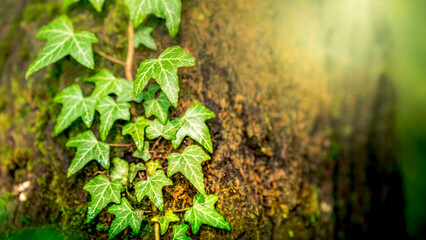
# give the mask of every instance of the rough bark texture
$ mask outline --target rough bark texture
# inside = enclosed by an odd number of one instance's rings
[[[393,150],[393,112],[395,97],[392,81],[385,75],[386,49],[381,48],[381,36],[386,35],[386,24],[380,15],[369,19],[368,36],[358,34],[359,27],[355,21],[340,25],[327,19],[330,14],[344,14],[332,8],[337,1],[284,1],[278,4],[273,1],[221,1],[215,0],[201,1],[183,1],[182,22],[179,35],[172,41],[162,21],[151,17],[146,23],[157,27],[153,35],[160,51],[177,44],[196,58],[197,66],[179,70],[181,89],[180,107],[172,112],[173,117],[180,116],[192,102],[199,101],[215,112],[217,117],[209,121],[214,149],[212,160],[203,165],[206,181],[206,193],[220,195],[216,208],[231,225],[232,231],[219,230],[204,225],[194,239],[285,239],[293,236],[297,239],[358,239],[369,236],[404,236],[403,209],[400,177]],[[3,4],[1,10],[0,63],[1,71],[0,134],[1,156],[0,196],[7,200],[8,215],[0,226],[2,231],[17,231],[22,227],[56,224],[65,231],[77,232],[82,238],[97,239],[106,237],[113,216],[104,211],[90,224],[84,223],[89,197],[82,187],[100,167],[92,162],[75,176],[66,179],[66,172],[75,150],[65,148],[66,139],[85,129],[81,121],[74,123],[70,129],[56,137],[51,135],[60,107],[51,100],[55,94],[81,77],[95,73],[67,58],[35,74],[28,80],[24,80],[25,69],[45,43],[35,39],[36,30],[60,14],[60,1],[13,0]],[[68,11],[77,29],[87,29],[96,33],[101,41],[94,48],[122,60],[126,58],[126,41],[127,19],[122,1],[107,1],[103,14],[96,13],[86,1],[72,7]],[[178,173],[172,179],[176,186],[165,188],[165,209],[187,207],[197,191]],[[124,77],[123,68],[96,56],[96,70],[107,67]],[[157,52],[141,48],[136,51],[133,70],[142,59],[159,56]],[[127,230],[118,237],[153,238],[149,223],[137,237]],[[135,162],[128,149],[114,149],[112,154]],[[23,191],[28,200],[20,202],[18,185],[30,180],[31,186]],[[119,130],[114,127],[108,141],[123,139]],[[340,58],[326,50],[337,46],[345,58]],[[359,53],[360,44],[371,44],[373,51]],[[369,4],[363,10],[376,14],[377,6]],[[350,44],[341,35],[354,35]],[[85,92],[90,94],[91,86],[85,85]],[[172,238],[170,229],[164,239]],[[164,149],[171,147],[162,141]]]

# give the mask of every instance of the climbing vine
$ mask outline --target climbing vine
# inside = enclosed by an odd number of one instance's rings
[[[203,224],[219,228],[230,230],[230,225],[216,210],[214,206],[218,199],[216,195],[207,195],[204,186],[204,178],[201,163],[211,159],[209,153],[213,152],[211,137],[205,121],[215,117],[214,113],[197,101],[189,107],[183,116],[170,120],[170,107],[177,108],[180,88],[177,70],[182,67],[190,67],[195,65],[194,58],[178,46],[169,47],[155,59],[148,59],[141,62],[133,82],[132,65],[135,48],[141,44],[152,50],[157,49],[150,33],[154,30],[150,27],[142,26],[134,33],[134,28],[143,25],[144,19],[151,14],[164,19],[171,37],[176,36],[180,24],[181,4],[180,0],[124,0],[130,12],[128,30],[128,54],[125,62],[97,52],[101,56],[124,67],[126,79],[116,77],[106,68],[83,81],[96,86],[90,96],[85,96],[78,84],[70,85],[55,96],[54,101],[63,105],[54,128],[54,135],[60,134],[76,120],[81,118],[88,130],[69,139],[66,146],[78,149],[68,169],[67,177],[71,177],[93,160],[97,161],[106,171],[101,171],[83,187],[91,196],[91,201],[88,207],[87,222],[91,222],[103,209],[108,208],[108,212],[115,215],[109,230],[109,237],[113,238],[128,227],[138,234],[143,223],[150,220],[154,225],[156,239],[167,232],[171,222],[182,221],[174,212],[184,212],[184,221],[189,222],[193,234],[197,233]],[[94,69],[92,45],[98,42],[98,38],[89,31],[75,31],[71,19],[65,15],[58,17],[38,31],[37,38],[46,39],[46,44],[27,70],[26,77],[68,55],[87,68]],[[163,187],[174,185],[169,178],[179,171],[198,191],[193,200],[192,208],[164,211]],[[170,153],[167,157],[168,165],[166,174],[156,154],[156,149],[161,139],[170,140],[173,148],[177,150],[185,137],[190,137],[200,145],[188,145],[183,151]],[[110,156],[111,147],[129,147],[135,146],[133,157],[143,160],[136,163],[129,163],[122,159]],[[115,123],[122,131],[122,135],[130,135],[134,143],[128,144],[106,143],[107,137]],[[173,225],[173,239],[190,239],[186,233],[190,227],[186,224]],[[136,208],[137,204],[147,198],[152,202],[152,210],[148,211]],[[97,111],[100,115],[99,130],[99,140],[91,129]],[[88,0],[98,12],[102,11],[105,0]],[[135,104],[143,104],[144,115],[138,116],[134,108]],[[63,0],[63,7],[67,8],[79,0]],[[123,125],[116,124],[117,120],[128,121]],[[149,84],[151,78],[157,82]],[[158,213],[149,219],[148,215]],[[145,172],[145,178],[141,172]]]

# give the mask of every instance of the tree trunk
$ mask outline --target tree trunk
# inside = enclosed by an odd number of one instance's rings
[[[212,160],[203,165],[206,181],[206,193],[220,196],[216,208],[231,225],[231,232],[203,225],[199,234],[189,234],[194,239],[358,239],[369,237],[405,236],[401,180],[395,158],[393,136],[395,91],[392,81],[386,75],[388,44],[386,18],[380,11],[380,4],[367,3],[351,9],[349,0],[262,1],[258,0],[239,1],[183,0],[182,22],[178,36],[171,40],[163,23],[152,16],[147,22],[157,27],[153,34],[159,49],[158,53],[140,47],[136,52],[134,70],[143,59],[155,57],[168,46],[179,45],[196,58],[196,66],[179,70],[181,91],[179,108],[172,113],[173,117],[180,116],[194,101],[200,101],[217,115],[209,121],[214,149]],[[18,231],[21,227],[56,224],[66,232],[76,232],[84,238],[97,239],[106,237],[113,216],[104,210],[90,225],[84,222],[90,196],[81,188],[100,167],[93,162],[74,177],[66,178],[66,172],[75,150],[64,148],[69,136],[85,128],[81,122],[74,123],[70,129],[56,137],[51,136],[60,107],[51,100],[55,94],[81,77],[95,73],[67,58],[37,73],[28,80],[24,80],[25,71],[45,42],[35,39],[36,30],[60,14],[60,1],[15,0],[6,2],[1,9],[0,64],[2,70],[0,128],[1,161],[0,194],[6,201],[7,214],[0,231]],[[124,61],[127,52],[126,43],[127,18],[121,0],[106,2],[103,14],[96,13],[85,0],[68,10],[76,28],[94,31],[101,41],[94,48]],[[96,55],[96,71],[105,67],[112,68],[117,75],[124,77],[124,69]],[[134,238],[153,238],[150,228],[144,228],[137,237],[126,231],[118,236]],[[195,189],[185,189],[176,203],[191,202]],[[172,201],[176,195],[174,188],[165,188],[165,201]],[[111,155],[131,159],[131,153],[119,148]],[[190,186],[179,174],[172,179],[186,182],[181,186]],[[22,183],[30,181],[30,186],[22,191]],[[121,138],[116,128],[109,134]],[[164,238],[171,239],[170,229]],[[90,93],[90,87],[86,85],[84,92]]]

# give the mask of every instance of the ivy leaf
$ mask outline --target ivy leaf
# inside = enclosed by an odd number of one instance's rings
[[[129,226],[130,226],[135,233],[139,233],[142,222],[137,216],[136,211],[133,210],[128,201],[124,196],[121,200],[121,204],[116,204],[112,206],[108,209],[108,212],[115,215],[115,217],[111,225],[109,232],[109,238],[112,238],[124,230]]]
[[[89,0],[89,1],[94,8],[99,12],[103,11],[102,10],[103,5],[105,0]],[[64,10],[74,3],[78,2],[80,0],[64,0],[62,1],[63,5]]]
[[[189,136],[204,147],[211,153],[213,152],[211,137],[207,126],[204,121],[215,117],[214,113],[200,103],[194,103],[189,107],[184,116],[180,119],[183,123],[181,128],[176,132],[176,139],[172,141],[173,147],[175,148],[179,147],[185,136]]]
[[[151,27],[140,27],[134,35],[133,42],[134,40],[134,47],[137,48],[141,44],[148,48],[153,50],[157,50],[154,40],[150,35],[153,30],[153,28]]]
[[[179,85],[177,71],[178,67],[189,67],[195,65],[194,58],[190,55],[182,50],[182,48],[178,46],[174,46],[166,49],[163,53],[161,53],[158,59],[150,59],[143,61],[138,69],[135,82],[134,83],[134,95],[138,96],[148,83],[151,78],[155,79],[174,107],[177,107],[179,91]]]
[[[191,145],[184,150],[182,154],[180,153],[171,153],[167,158],[169,164],[167,174],[170,177],[177,172],[181,172],[194,186],[200,193],[205,194],[204,185],[204,176],[202,171],[201,162],[211,159],[209,155],[205,153],[203,149],[196,145]]]
[[[103,11],[102,10],[102,6],[103,8],[104,2],[106,0],[89,0],[89,1],[94,8],[99,12]]]
[[[171,121],[167,120],[166,124],[162,124],[158,119],[153,120],[150,125],[146,130],[146,135],[148,139],[153,139],[157,138],[161,136],[168,140],[172,140],[176,139],[176,133],[178,129],[182,126],[183,122],[178,119]]]
[[[214,206],[218,199],[218,196],[214,195],[202,195],[201,193],[195,194],[193,206],[186,211],[184,216],[185,220],[191,224],[192,233],[196,234],[199,230],[201,225],[206,224],[218,228],[226,229],[227,230],[231,230],[229,223],[216,211]]]
[[[132,156],[134,157],[141,158],[145,161],[149,161],[151,159],[151,155],[149,151],[149,142],[145,141],[143,146],[143,150],[142,151],[136,150]]]
[[[140,201],[142,200],[144,196],[148,196],[149,198],[161,212],[164,210],[164,206],[163,199],[162,189],[164,186],[173,185],[172,181],[166,177],[163,170],[159,170],[157,171],[151,175],[151,178],[147,181],[140,181],[136,184],[135,188],[136,192],[137,200]]]
[[[54,101],[63,105],[54,128],[54,135],[57,135],[64,130],[70,126],[72,122],[81,117],[86,126],[89,128],[92,124],[95,112],[95,107],[97,103],[96,98],[90,97],[84,97],[82,92],[80,86],[75,84],[65,89],[54,98]]]
[[[122,131],[123,135],[131,135],[139,151],[143,151],[144,143],[145,128],[150,125],[150,121],[141,116],[136,119],[135,123],[128,123],[124,126]]]
[[[116,203],[120,203],[121,198],[120,200],[121,184],[118,182],[112,182],[104,175],[99,175],[92,179],[85,185],[83,189],[89,192],[92,198],[92,199],[88,208],[87,223],[93,220],[98,213],[110,203],[112,202]]]
[[[93,69],[94,67],[94,62],[91,44],[99,42],[97,38],[93,33],[86,31],[74,32],[73,26],[71,21],[67,16],[62,15],[47,25],[42,27],[38,32],[36,37],[40,39],[45,39],[47,40],[46,44],[34,62],[30,64],[26,74],[26,79],[33,73],[59,60],[69,54],[78,62],[88,68]]]
[[[113,161],[114,167],[111,171],[110,178],[112,182],[117,182],[123,185],[125,185],[127,182],[129,171],[129,166],[128,162],[122,159],[118,158],[114,158]]]
[[[108,169],[110,166],[109,160],[109,156],[110,146],[105,143],[97,141],[95,135],[89,130],[72,138],[67,142],[66,147],[76,147],[77,151],[74,157],[68,170],[67,176],[69,177],[81,169],[89,162],[92,160],[95,160],[101,164],[104,168]]]
[[[163,235],[167,232],[169,225],[170,221],[171,222],[179,221],[180,220],[178,216],[174,214],[172,210],[170,210],[165,213],[165,216],[156,216],[151,219],[153,220],[151,221],[160,223],[161,233],[161,235]]]
[[[133,101],[140,102],[143,95],[139,95],[136,99],[133,94],[133,81],[128,80],[120,78],[116,78],[110,71],[106,69],[102,69],[101,71],[94,75],[88,78],[84,79],[85,82],[90,82],[96,84],[91,96],[97,98],[111,94],[115,94],[117,97],[117,102],[126,102]]]
[[[66,9],[71,5],[79,1],[80,0],[63,0],[62,3],[63,8]]]
[[[155,98],[156,94],[160,88],[161,87],[157,84],[151,84],[149,85],[147,90],[143,92],[144,94],[144,99],[151,99]]]
[[[130,114],[129,110],[131,106],[129,103],[120,102],[116,103],[111,97],[107,96],[99,97],[98,103],[95,109],[101,114],[100,121],[101,119],[100,128],[100,132],[101,138],[104,142],[108,134],[108,133],[116,120],[120,119],[125,120],[130,120]]]
[[[161,169],[162,167],[161,163],[157,160],[153,160],[148,162],[147,163],[147,173],[150,177],[154,172],[156,172],[157,169]]]
[[[129,179],[130,183],[132,183],[137,174],[138,171],[146,170],[146,168],[142,163],[138,163],[136,164],[132,163],[130,164]]]
[[[166,95],[162,92],[161,91],[158,97],[158,98],[145,99],[144,105],[145,111],[145,113],[148,118],[152,116],[153,115],[159,119],[163,124],[167,122],[168,116],[168,110],[171,105],[171,104]]]
[[[126,0],[126,3],[129,9],[130,14],[130,18],[136,28],[139,26],[149,14],[153,14],[157,17],[161,18],[166,19],[166,25],[172,38],[176,35],[178,30],[181,19],[181,0]]]
[[[191,240],[191,238],[186,235],[186,233],[189,227],[187,224],[182,224],[180,225],[174,225],[173,228],[173,236],[172,240]]]

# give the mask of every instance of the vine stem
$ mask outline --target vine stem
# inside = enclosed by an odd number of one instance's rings
[[[106,54],[100,51],[94,50],[94,52],[106,59],[110,61],[118,64],[123,66],[124,68],[126,65],[126,63],[120,60]]]
[[[160,240],[160,227],[158,222],[154,222],[154,226],[155,240]],[[157,212],[158,210],[154,203],[152,201],[151,204],[152,212]],[[147,175],[147,180],[149,181],[151,176],[149,175]]]
[[[183,212],[189,209],[189,207],[186,208],[173,210],[172,211],[176,213]],[[158,211],[144,211],[144,213],[151,214],[151,213],[155,213]]]
[[[113,144],[109,143],[108,145],[112,147],[131,147],[135,145],[133,144]]]
[[[134,28],[132,23],[130,19],[129,18],[128,31],[128,48],[127,57],[125,65],[125,73],[126,79],[131,80],[133,80],[132,68],[132,64],[135,52],[133,40],[134,32]]]

